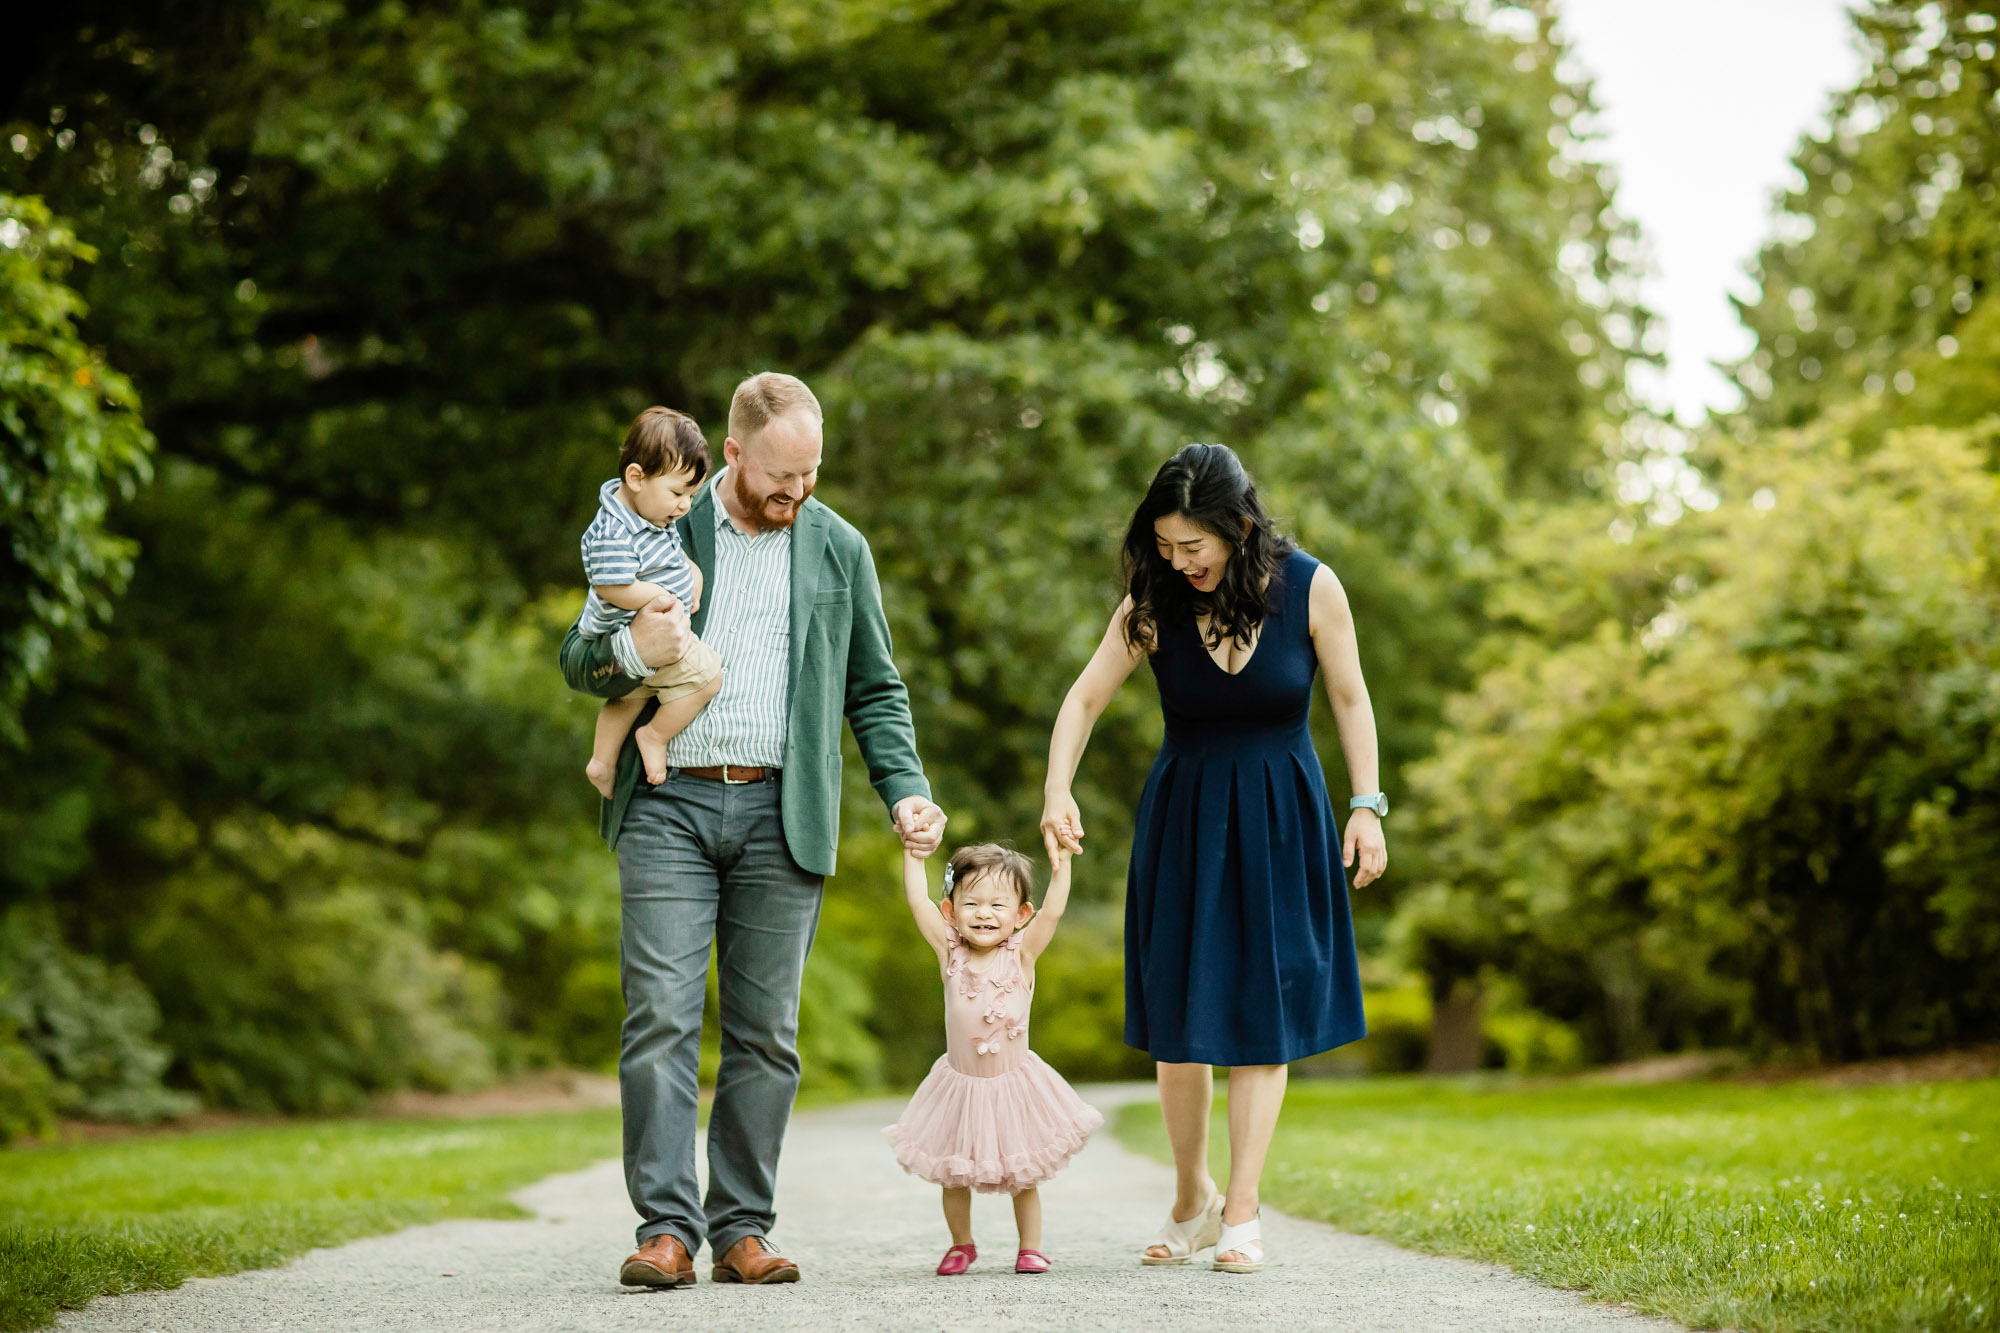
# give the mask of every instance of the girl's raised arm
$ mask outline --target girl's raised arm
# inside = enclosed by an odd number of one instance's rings
[[[932,947],[942,965],[948,953],[946,926],[937,902],[931,899],[925,860],[905,850],[903,861],[903,876],[907,903],[920,933]]]
[[[1051,878],[1041,906],[1021,933],[1021,947],[1031,963],[1038,958],[1051,941],[1065,909],[1071,886],[1071,852],[1058,841],[1051,852]]]
[[[1041,830],[1051,856],[1059,846],[1073,854],[1081,854],[1083,833],[1081,817],[1071,792],[1071,785],[1095,722],[1144,655],[1128,644],[1125,627],[1132,605],[1129,595],[1117,608],[1093,657],[1069,690],[1052,731]]]

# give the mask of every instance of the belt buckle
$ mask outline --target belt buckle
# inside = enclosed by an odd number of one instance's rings
[[[731,779],[730,774],[731,765],[725,763],[720,766],[723,785],[751,785],[751,780],[747,779],[739,780]]]

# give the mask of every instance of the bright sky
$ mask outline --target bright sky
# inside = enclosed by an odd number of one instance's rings
[[[1841,0],[1558,0],[1563,30],[1594,84],[1607,135],[1597,149],[1617,171],[1619,205],[1645,232],[1652,253],[1646,300],[1666,324],[1668,367],[1663,377],[1646,370],[1634,386],[1642,395],[1694,425],[1706,409],[1733,406],[1738,395],[1710,362],[1740,357],[1752,346],[1726,297],[1731,290],[1747,294],[1746,267],[1768,232],[1771,194],[1790,173],[1789,158],[1802,133],[1822,123],[1829,94],[1858,80],[1863,63]]]

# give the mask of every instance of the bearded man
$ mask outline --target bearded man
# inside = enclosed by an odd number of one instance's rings
[[[625,1285],[678,1288],[695,1282],[694,1253],[711,1246],[714,1282],[758,1284],[799,1280],[799,1267],[770,1246],[777,1163],[800,1074],[796,1040],[801,977],[819,918],[823,877],[835,871],[841,781],[840,720],[846,716],[874,785],[905,844],[928,855],[940,844],[944,824],[917,757],[906,689],[894,664],[873,558],[861,533],[812,496],[822,459],[823,412],[809,387],[793,376],[763,372],[738,385],[730,407],[724,466],[679,522],[681,540],[703,575],[703,605],[692,618],[668,596],[639,613],[627,628],[593,641],[571,628],[560,653],[569,686],[602,697],[619,697],[683,652],[694,633],[722,657],[722,690],[668,746],[666,780],[647,785],[634,741],[627,739],[600,828],[618,856],[621,887],[621,982],[627,1010],[619,1061],[627,1189],[640,1218],[637,1249],[620,1270]],[[721,1059],[708,1133],[709,1189],[699,1198],[695,1156],[700,1042],[711,944],[718,969]]]

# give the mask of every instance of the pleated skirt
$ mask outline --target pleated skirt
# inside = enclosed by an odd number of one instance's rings
[[[1197,745],[1164,747],[1147,778],[1137,814],[1126,911],[1126,1043],[1161,1061],[1243,1065],[1285,1064],[1365,1036],[1358,966],[1338,833],[1316,755],[1303,725],[1290,735],[1207,736]]]

